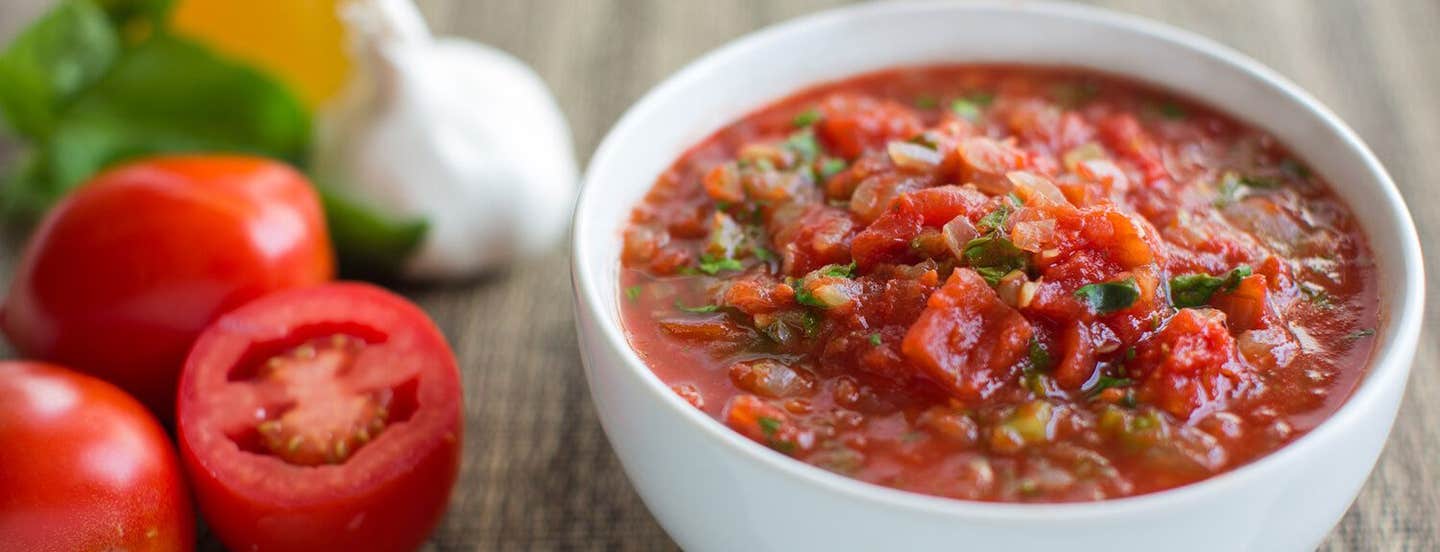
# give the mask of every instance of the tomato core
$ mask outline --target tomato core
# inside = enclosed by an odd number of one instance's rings
[[[311,340],[268,359],[257,376],[261,385],[277,385],[285,395],[294,399],[294,404],[277,417],[261,421],[255,427],[265,450],[291,464],[309,466],[342,463],[384,429],[390,416],[390,405],[393,393],[389,389],[367,390],[350,379],[356,358],[366,347],[366,341],[347,335],[338,334]]]

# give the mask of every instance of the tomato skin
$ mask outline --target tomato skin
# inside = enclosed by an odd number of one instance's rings
[[[0,362],[0,523],[0,549],[41,552],[121,550],[139,551],[190,551],[195,547],[195,524],[190,499],[174,449],[163,429],[141,404],[111,384],[71,370],[40,362]]]
[[[414,550],[421,545],[441,518],[458,473],[462,426],[459,372],[448,344],[423,311],[392,293],[367,284],[334,283],[273,293],[224,315],[202,334],[187,360],[181,380],[177,408],[181,458],[191,478],[199,506],[212,531],[232,550],[279,551],[347,550],[360,551]],[[256,414],[289,407],[242,402],[254,396],[247,390],[238,394],[232,391],[250,384],[235,378],[258,349],[269,351],[275,343],[299,343],[317,331],[328,333],[352,331],[368,334],[379,358],[415,367],[414,413],[404,422],[386,428],[342,463],[318,466],[293,465],[273,455],[244,448],[234,438],[235,429],[254,422]]]
[[[105,379],[132,393],[166,421],[172,416],[175,385],[186,351],[205,325],[224,312],[270,291],[322,282],[333,278],[334,261],[318,197],[303,176],[281,163],[254,157],[222,156],[177,156],[146,159],[104,172],[58,204],[37,229],[20,264],[0,318],[0,329],[25,356],[64,364]]]

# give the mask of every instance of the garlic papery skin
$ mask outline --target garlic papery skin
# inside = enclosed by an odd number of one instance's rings
[[[528,66],[506,53],[462,38],[432,38],[410,0],[352,0],[341,12],[353,36],[356,73],[340,97],[318,115],[312,165],[319,180],[350,198],[398,219],[425,219],[429,230],[400,270],[408,278],[429,280],[464,278],[552,248],[565,232],[576,190],[577,168],[569,128],[548,87]]]

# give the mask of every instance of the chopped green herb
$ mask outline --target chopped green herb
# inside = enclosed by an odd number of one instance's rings
[[[1205,274],[1189,274],[1173,277],[1170,281],[1171,304],[1178,308],[1195,307],[1207,304],[1215,292],[1222,290],[1233,290],[1242,279],[1252,274],[1252,269],[1248,266],[1242,265],[1231,270],[1222,277],[1216,277]]]
[[[1107,389],[1119,387],[1125,387],[1132,384],[1133,380],[1126,378],[1121,378],[1101,375],[1098,379],[1094,387],[1087,392],[1087,395],[1091,397],[1097,396]]]
[[[702,255],[698,266],[698,270],[709,275],[715,275],[722,271],[729,270],[738,271],[743,269],[743,265],[738,260],[731,258],[718,258],[708,255]]]
[[[717,200],[715,203],[716,209],[720,211],[725,211],[729,209],[731,205],[729,201]]]
[[[816,297],[801,284],[797,282],[797,284],[793,285],[795,301],[801,305],[825,308],[827,305]]]
[[[1354,341],[1375,335],[1375,330],[1371,328],[1366,328],[1351,333],[1346,336],[1346,339],[1350,341]]]
[[[1096,83],[1088,81],[1080,81],[1059,84],[1053,90],[1053,96],[1063,107],[1070,108],[1080,107],[1092,100],[1099,94],[1099,88]]]
[[[1273,189],[1279,187],[1280,183],[1273,178],[1254,176],[1242,176],[1239,180],[1240,184],[1251,188],[1266,189]]]
[[[1093,312],[1101,314],[1113,312],[1130,307],[1140,297],[1140,290],[1133,276],[1119,281],[1094,283],[1083,286],[1074,292],[1074,296],[1085,302]]]
[[[812,337],[817,334],[820,323],[820,317],[813,312],[807,310],[801,314],[801,320],[806,337]]]
[[[770,439],[766,444],[775,450],[788,455],[794,452],[797,447],[795,443],[790,441],[781,441]]]
[[[1320,288],[1307,283],[1299,285],[1299,289],[1310,303],[1318,307],[1327,308],[1333,306],[1331,298],[1328,292],[1321,288]]]
[[[680,310],[685,312],[698,314],[703,313],[712,313],[717,311],[720,307],[719,305],[709,304],[691,307],[686,306],[677,299],[674,304],[675,307]]]
[[[1003,231],[1005,225],[1011,212],[1010,203],[1002,201],[999,207],[982,217],[976,224],[976,229],[983,233]]]
[[[812,128],[806,128],[791,134],[789,138],[781,145],[799,155],[803,161],[809,162],[817,157],[822,153],[820,145]]]
[[[925,95],[923,96],[916,97],[913,102],[916,107],[922,109],[934,109],[938,107],[939,103],[937,97]]]
[[[845,160],[836,158],[827,158],[821,161],[819,175],[823,179],[827,180],[831,177],[847,168],[847,164]]]
[[[871,333],[868,339],[871,345],[875,346],[879,346],[882,342],[881,335],[878,333]]]
[[[986,279],[989,284],[994,285],[1006,275],[1015,270],[1024,270],[1028,264],[1026,253],[1007,239],[997,236],[986,236],[970,240],[963,249],[963,254],[969,266]]]
[[[637,301],[641,296],[643,289],[641,285],[636,285],[625,288],[626,297],[632,302]]]
[[[1167,119],[1177,120],[1186,118],[1188,115],[1187,109],[1176,103],[1171,101],[1167,101],[1162,103],[1158,106],[1158,110],[1161,116]]]
[[[990,106],[993,102],[995,98],[995,94],[988,91],[975,91],[966,96],[967,99],[982,108]]]
[[[1125,350],[1124,357],[1126,361],[1133,360],[1137,355],[1137,350],[1134,346],[1130,346]]]
[[[1279,182],[1272,178],[1256,176],[1242,176],[1232,172],[1227,172],[1222,175],[1218,188],[1216,199],[1212,202],[1215,207],[1226,207],[1242,197],[1242,188],[1263,189],[1273,189],[1279,187]]]
[[[846,265],[831,264],[823,267],[817,271],[824,276],[839,278],[853,278],[858,264],[852,260],[852,262]]]
[[[774,172],[776,168],[773,162],[768,158],[764,158],[762,157],[754,162],[754,166],[762,172]]]
[[[752,249],[754,256],[758,259],[765,262],[770,262],[776,260],[777,258],[774,253],[766,248],[759,246],[754,246]]]
[[[822,116],[821,112],[815,108],[810,108],[798,114],[793,118],[792,123],[794,127],[799,128],[809,127],[819,121]]]
[[[973,101],[966,99],[957,99],[951,102],[950,110],[958,116],[973,122],[979,120],[982,114],[981,107]]]
[[[1311,177],[1311,172],[1308,167],[1296,160],[1292,159],[1286,159],[1281,162],[1280,167],[1283,172],[1293,177],[1301,179],[1305,179]]]
[[[1040,371],[1048,371],[1051,366],[1051,358],[1049,353],[1041,344],[1038,340],[1032,338],[1029,343],[1028,356],[1031,368]]]
[[[757,422],[762,432],[768,437],[774,437],[782,425],[782,421],[771,417],[758,417]]]
[[[1006,196],[1016,205],[1024,205],[1023,199],[1015,193],[1011,192]]]

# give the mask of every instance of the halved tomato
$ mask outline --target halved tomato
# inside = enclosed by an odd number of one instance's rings
[[[455,360],[441,333],[420,309],[390,292],[366,284],[337,283],[277,292],[249,303],[218,319],[201,335],[186,362],[181,378],[177,409],[181,454],[206,521],[228,547],[235,550],[412,550],[419,546],[440,518],[457,475],[462,429],[460,380]]]

